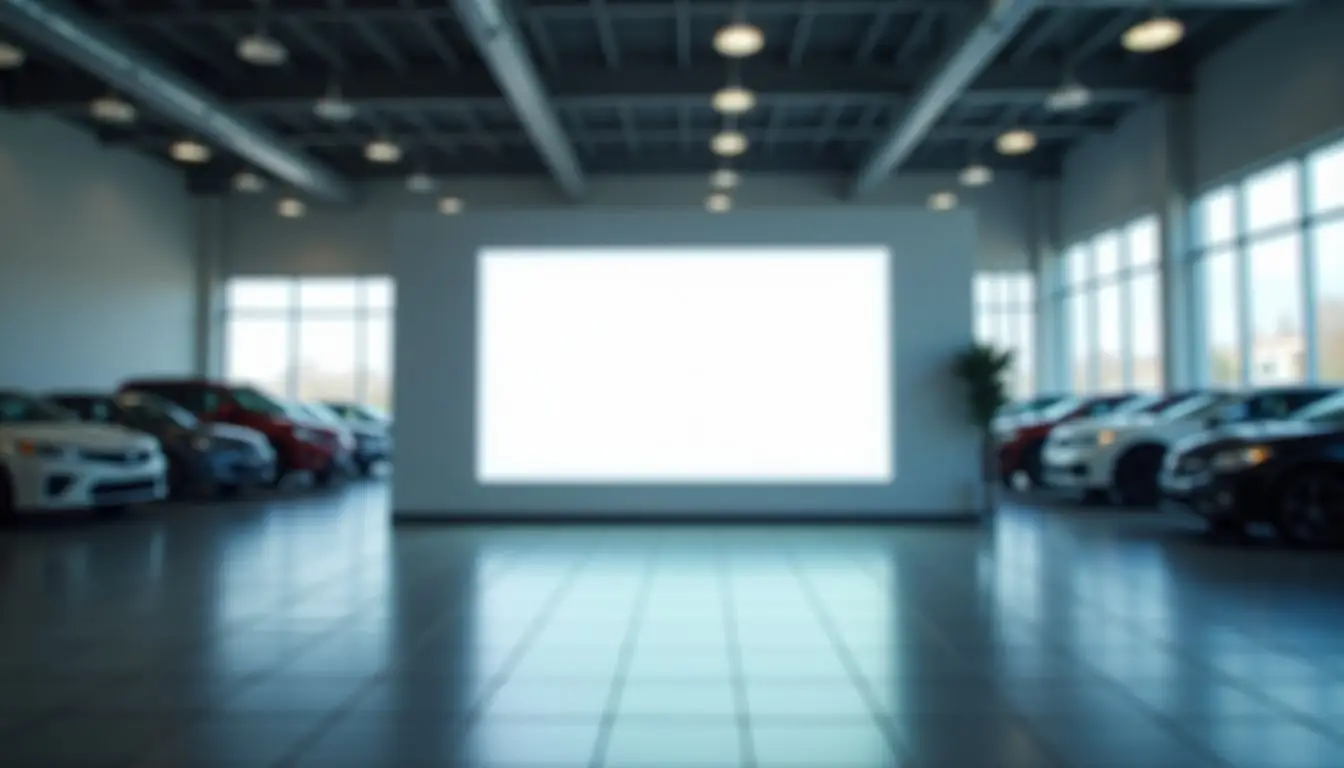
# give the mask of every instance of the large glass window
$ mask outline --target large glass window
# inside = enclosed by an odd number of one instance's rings
[[[1009,379],[1010,392],[1014,397],[1023,398],[1035,394],[1036,351],[1035,346],[1035,284],[1030,272],[998,272],[976,275],[974,282],[974,324],[977,341],[1013,352],[1013,363]]]
[[[1296,159],[1274,165],[1232,184],[1208,192],[1196,202],[1196,273],[1202,301],[1207,380],[1230,385],[1294,383],[1314,379],[1333,382],[1344,382],[1344,144],[1343,140]]]
[[[360,402],[386,409],[391,408],[391,342],[394,295],[392,281],[387,277],[279,278],[239,278],[228,281],[225,291],[223,372],[228,380],[251,384],[262,390],[281,397],[313,401],[330,400]]]
[[[1070,377],[1074,392],[1082,393],[1161,389],[1164,381],[1161,330],[1161,292],[1159,227],[1155,217],[1147,216],[1115,229],[1104,232],[1065,251],[1067,279],[1062,298],[1068,320]]]

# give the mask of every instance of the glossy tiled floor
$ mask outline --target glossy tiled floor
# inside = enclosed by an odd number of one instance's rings
[[[374,485],[308,498],[160,510],[125,521],[27,525],[0,534],[0,766],[596,766],[921,766],[937,768],[1118,767],[1339,768],[1344,765],[1344,562],[1339,555],[1210,547],[1164,517],[1014,507],[984,528],[927,526],[752,529],[658,528],[476,529],[386,526],[384,489]]]

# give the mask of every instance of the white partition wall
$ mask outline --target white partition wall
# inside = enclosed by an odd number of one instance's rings
[[[406,517],[564,514],[780,514],[965,515],[974,505],[976,438],[965,422],[958,389],[950,374],[951,359],[971,338],[971,286],[976,236],[973,216],[897,209],[836,212],[776,210],[719,216],[687,212],[560,211],[468,214],[456,217],[408,214],[396,221],[394,277],[398,285],[396,362],[397,468],[393,481],[395,513]],[[597,409],[603,401],[563,394],[582,384],[599,363],[584,363],[571,335],[606,336],[610,349],[627,348],[638,374],[663,381],[679,363],[729,373],[716,384],[711,376],[684,377],[681,386],[749,405],[747,391],[771,395],[767,381],[744,382],[757,371],[732,358],[732,345],[717,345],[712,355],[691,331],[714,311],[726,332],[738,334],[740,350],[770,370],[786,396],[773,406],[779,418],[803,430],[844,416],[855,443],[880,437],[884,445],[856,453],[853,466],[798,450],[771,466],[741,460],[724,473],[683,461],[660,475],[644,466],[623,473],[582,466],[556,475],[554,429],[536,433],[551,443],[541,465],[549,469],[511,474],[482,466],[483,405],[502,397],[519,397],[517,409],[542,397],[563,398],[551,410],[588,409],[591,419],[567,418],[564,429],[620,432]],[[605,314],[565,316],[564,296],[586,305],[631,295],[640,277],[627,269],[621,279],[637,281],[593,294],[587,283],[614,278],[607,271],[565,287],[579,273],[559,268],[564,258],[593,266],[593,257],[656,260],[671,280],[683,278],[684,307],[661,312],[656,323],[642,310],[609,308]],[[541,347],[551,362],[491,384],[481,363],[487,345],[524,348],[518,327],[511,343],[485,341],[486,325],[499,326],[531,303],[535,312],[573,326]],[[818,260],[823,271],[783,289],[768,270],[756,272],[759,295],[732,280],[678,266],[678,252],[687,260],[750,255]],[[511,255],[558,269],[551,288],[534,273],[523,281],[538,298],[522,302],[518,287],[502,301],[514,302],[502,320],[488,320],[491,307],[482,305],[485,260]],[[873,298],[866,307],[845,307],[849,325],[819,308],[848,280],[850,295]],[[724,415],[699,423],[706,450],[721,451],[729,464],[735,455],[721,443],[743,437],[712,429]],[[611,459],[611,452],[575,433],[575,450]],[[802,326],[779,306],[786,295],[796,296],[798,316],[818,319]],[[534,313],[524,324],[534,345],[547,328]],[[608,376],[631,376],[628,387],[645,386],[618,366],[587,383],[598,387]],[[735,304],[757,324],[740,325],[721,312]],[[852,270],[825,270],[823,250],[829,248],[836,263],[848,260]],[[837,432],[824,437],[841,454],[854,446]],[[555,379],[553,388],[526,382],[529,375]],[[684,328],[667,320],[685,312]],[[864,394],[875,381],[883,397]],[[642,336],[623,326],[639,324]]]

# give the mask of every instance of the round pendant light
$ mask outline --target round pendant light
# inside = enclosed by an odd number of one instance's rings
[[[416,172],[407,177],[406,184],[408,191],[419,194],[429,193],[433,191],[435,187],[435,182],[434,178],[422,172]]]
[[[1156,15],[1134,25],[1124,32],[1121,39],[1122,46],[1127,50],[1138,53],[1153,53],[1168,49],[1176,45],[1185,37],[1185,27],[1182,21],[1173,17]]]
[[[279,200],[277,204],[277,212],[281,217],[293,219],[301,218],[306,215],[306,206],[303,201],[292,197],[287,197]]]
[[[955,208],[958,204],[958,199],[955,193],[948,191],[940,191],[929,196],[927,204],[929,209],[935,211],[946,211]]]
[[[234,175],[232,182],[233,189],[239,192],[251,194],[258,193],[264,190],[266,186],[266,181],[264,177],[252,171],[241,171]]]
[[[259,31],[253,34],[245,36],[238,41],[235,51],[239,59],[254,66],[275,67],[284,65],[288,59],[288,50],[279,40]]]
[[[1001,134],[995,141],[996,149],[1003,155],[1021,155],[1029,153],[1036,148],[1038,141],[1036,136],[1032,131],[1024,129],[1014,129]]]
[[[962,170],[959,176],[959,180],[962,185],[968,187],[981,187],[990,184],[993,180],[993,173],[992,169],[985,165],[977,163],[972,163]]]
[[[343,98],[339,84],[334,81],[329,86],[327,92],[315,102],[313,110],[315,115],[321,119],[334,123],[341,123],[350,121],[357,114],[354,106]]]
[[[0,70],[12,69],[16,69],[22,66],[26,60],[26,52],[18,46],[0,39]]]
[[[1049,110],[1056,112],[1076,111],[1085,107],[1091,103],[1092,94],[1090,89],[1074,78],[1067,78],[1059,87],[1050,93],[1046,100],[1046,105]]]
[[[402,156],[402,151],[399,145],[387,139],[378,139],[368,143],[365,147],[364,154],[368,161],[381,164],[390,164],[398,162]]]
[[[209,161],[213,153],[208,146],[191,139],[183,139],[175,142],[170,146],[169,152],[171,157],[176,161],[189,164],[201,164]]]
[[[734,115],[745,113],[754,108],[756,103],[756,97],[754,91],[738,86],[728,86],[717,91],[713,96],[712,103],[715,110],[721,114]]]
[[[711,149],[715,154],[725,157],[731,157],[743,154],[749,146],[749,141],[743,133],[733,130],[726,130],[718,133],[711,139]]]
[[[720,28],[716,33],[713,40],[714,49],[721,55],[730,58],[745,58],[760,52],[763,48],[765,40],[763,31],[759,27],[743,22],[735,22]]]
[[[709,195],[706,199],[705,204],[706,210],[715,213],[723,213],[732,209],[732,199],[728,194],[720,192]]]
[[[710,177],[710,184],[714,189],[721,190],[725,190],[735,188],[740,184],[741,180],[740,174],[730,169],[720,169],[713,172]]]
[[[464,203],[461,198],[452,196],[440,198],[438,205],[438,209],[441,214],[446,215],[455,215],[461,213],[464,207]]]
[[[114,95],[110,94],[93,100],[90,104],[90,114],[94,119],[107,124],[118,125],[126,125],[134,122],[137,118],[138,113],[134,105]]]

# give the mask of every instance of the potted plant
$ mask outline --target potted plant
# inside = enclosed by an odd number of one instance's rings
[[[981,449],[980,466],[981,497],[984,501],[986,511],[992,511],[996,506],[997,447],[993,432],[993,422],[998,411],[1008,403],[1005,376],[1012,362],[1013,352],[978,343],[974,343],[958,354],[954,362],[954,373],[963,386],[966,394],[967,412],[971,423],[979,432]]]

